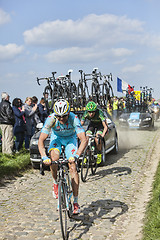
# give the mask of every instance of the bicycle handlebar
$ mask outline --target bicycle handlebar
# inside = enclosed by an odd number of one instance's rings
[[[70,163],[69,160],[65,159],[60,160],[62,159],[60,159],[56,161],[52,161],[52,164],[59,164],[62,163],[60,164]],[[77,172],[81,172],[80,171],[78,164],[77,158],[76,157],[74,161],[76,165],[76,168]]]
[[[47,80],[48,81],[52,79],[50,77],[46,78],[48,77],[40,78],[37,77],[37,82],[39,86],[40,84],[40,82],[38,81],[43,80]]]
[[[56,161],[51,161],[51,164],[62,164],[69,163],[69,160],[65,159],[60,160],[62,159],[60,159]],[[44,166],[43,161],[41,158],[40,165],[40,173],[43,177],[45,175],[44,170]],[[75,158],[75,161],[74,161],[76,165],[76,168],[77,172],[81,172],[80,171],[78,164],[77,158]]]

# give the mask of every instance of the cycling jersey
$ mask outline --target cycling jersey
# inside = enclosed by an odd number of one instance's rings
[[[106,119],[102,110],[101,109],[97,109],[95,112],[94,118],[93,116],[92,119],[89,115],[88,111],[85,111],[81,119],[81,121],[85,121],[85,119],[87,119],[94,123],[100,123],[106,120]]]
[[[67,137],[73,135],[83,132],[84,132],[84,130],[81,124],[79,119],[75,114],[71,112],[69,115],[67,122],[65,124],[61,124],[55,116],[55,114],[54,113],[49,116],[46,121],[41,131],[42,132],[48,134],[50,133],[50,130],[52,130],[52,134],[50,135],[54,135],[53,134],[57,136],[63,137]]]
[[[84,132],[84,130],[81,124],[79,119],[74,113],[70,112],[68,119],[65,124],[61,124],[55,116],[55,114],[54,113],[48,116],[43,127],[41,131],[43,133],[49,134],[51,129],[51,134],[50,145],[48,151],[50,151],[53,149],[58,149],[61,153],[61,147],[63,144],[66,148],[65,149],[66,157],[68,158],[75,155],[77,150],[77,139],[76,135],[80,133]]]

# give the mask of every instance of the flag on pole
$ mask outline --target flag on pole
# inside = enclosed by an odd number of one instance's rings
[[[117,92],[121,92],[125,91],[129,88],[131,87],[128,83],[124,81],[117,77]]]

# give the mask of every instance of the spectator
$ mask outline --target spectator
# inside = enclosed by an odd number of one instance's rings
[[[39,109],[37,104],[38,102],[38,98],[35,96],[33,96],[32,99],[32,107],[37,106],[37,108],[34,115],[32,126],[32,136],[35,132],[36,126],[40,121],[41,123],[39,116]]]
[[[25,108],[25,114],[26,126],[25,143],[25,147],[28,151],[29,149],[30,140],[33,134],[33,130],[32,127],[33,129],[34,117],[36,116],[34,116],[37,109],[37,104],[35,104],[32,108],[32,99],[31,97],[27,97],[25,101],[24,110]]]
[[[117,97],[114,97],[113,102],[113,112],[112,110],[113,121],[117,120],[118,114],[118,101]]]
[[[45,105],[47,110],[47,114],[50,115],[49,104],[49,98],[48,100],[49,94],[47,92],[42,95],[44,95]]]
[[[45,101],[43,97],[42,97],[39,104],[38,105],[39,113],[39,117],[41,122],[44,123],[47,117],[48,117],[47,108],[45,106]]]
[[[22,100],[19,98],[15,98],[12,103],[12,106],[15,117],[15,122],[13,130],[14,130],[14,136],[16,137],[15,144],[15,148],[16,152],[20,152],[18,151],[22,148],[25,134],[25,120],[24,115],[25,111],[24,108],[24,104],[22,107]]]
[[[9,101],[10,96],[6,92],[2,92],[1,97],[2,100],[0,104],[0,127],[2,131],[2,153],[11,154],[12,154],[13,150],[14,142],[13,127],[15,119],[14,116],[13,110]]]
[[[107,111],[110,116],[112,116],[112,105],[110,100],[108,100],[107,105]]]

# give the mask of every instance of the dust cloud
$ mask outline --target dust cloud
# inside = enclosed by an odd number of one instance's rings
[[[144,141],[142,134],[141,136],[141,131],[137,130],[123,130],[117,129],[118,131],[118,137],[119,149],[124,150],[124,149],[127,150],[135,148],[140,147],[140,144],[141,146],[143,139]]]

